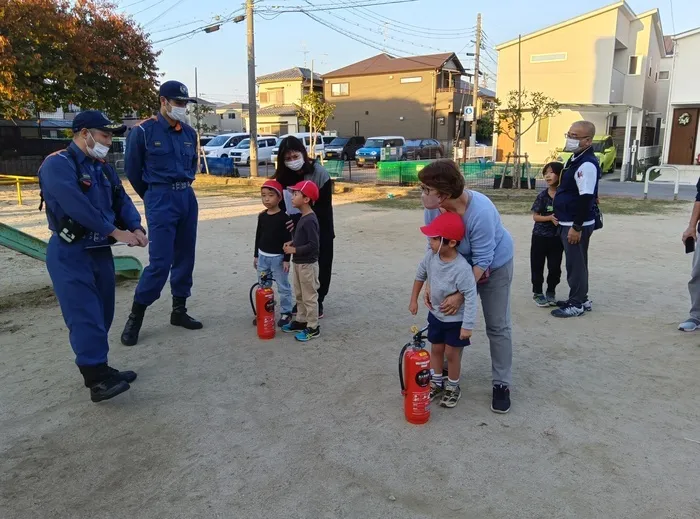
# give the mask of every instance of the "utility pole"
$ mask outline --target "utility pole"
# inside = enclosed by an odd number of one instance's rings
[[[201,130],[201,126],[200,119],[201,113],[198,106],[192,107],[196,117],[196,128],[198,139],[197,147],[199,152],[199,141]],[[195,88],[195,97],[198,101],[198,79],[197,66],[194,70]]]
[[[248,78],[249,123],[250,145],[250,178],[258,177],[258,148],[257,135],[258,131],[257,122],[256,78],[254,43],[254,0],[246,0],[247,40]]]
[[[476,139],[478,115],[479,89],[479,83],[480,53],[482,41],[482,18],[480,12],[477,16],[476,35],[475,62],[473,89],[473,104],[474,108],[473,119],[471,127],[470,146],[474,147],[476,144]]]
[[[314,108],[313,103],[311,103],[310,110],[309,121],[310,143],[310,150],[311,158],[314,159],[315,157],[315,145],[316,141],[313,129],[313,115]],[[311,99],[313,98],[314,86],[314,59],[311,60],[310,79],[310,89]]]

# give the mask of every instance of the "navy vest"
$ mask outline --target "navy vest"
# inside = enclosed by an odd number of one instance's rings
[[[590,147],[578,156],[573,156],[568,160],[560,177],[560,182],[554,200],[554,212],[557,219],[563,222],[573,222],[578,211],[579,199],[579,192],[575,176],[577,171],[581,165],[587,162],[591,163],[595,166],[597,173],[595,188],[584,222],[595,220],[594,207],[598,192],[598,182],[602,175],[598,160],[594,152],[592,147]]]

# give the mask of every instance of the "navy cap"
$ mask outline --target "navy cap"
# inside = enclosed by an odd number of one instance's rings
[[[86,110],[77,114],[72,123],[72,130],[76,133],[83,129],[95,129],[117,135],[123,134],[126,130],[126,126],[110,121],[102,112],[95,110]]]
[[[173,99],[181,101],[185,101],[193,103],[197,103],[196,99],[190,97],[186,85],[177,81],[171,80],[161,84],[159,91],[159,96],[164,97],[167,99]]]

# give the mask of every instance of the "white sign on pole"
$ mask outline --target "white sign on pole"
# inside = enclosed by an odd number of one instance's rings
[[[474,119],[474,107],[472,106],[468,106],[464,108],[464,120],[468,122],[472,122]]]

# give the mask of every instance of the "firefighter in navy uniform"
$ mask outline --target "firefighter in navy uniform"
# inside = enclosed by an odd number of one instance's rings
[[[91,400],[95,402],[109,399],[129,389],[137,375],[132,371],[118,371],[108,365],[108,334],[114,315],[115,293],[115,270],[110,245],[116,241],[143,247],[148,244],[139,213],[126,193],[114,168],[104,162],[114,135],[122,134],[126,127],[112,123],[99,111],[85,111],[78,114],[73,121],[73,141],[66,150],[59,151],[46,158],[39,170],[39,179],[49,227],[52,232],[47,249],[46,265],[69,333],[70,342],[86,387],[90,388]]]
[[[178,81],[167,81],[161,85],[159,93],[161,106],[159,114],[134,127],[127,136],[125,163],[126,173],[134,189],[144,201],[150,239],[149,262],[136,288],[131,311],[121,337],[121,342],[129,347],[137,344],[146,308],[159,298],[169,276],[173,302],[170,324],[192,330],[201,329],[204,325],[187,314],[186,299],[191,295],[198,217],[198,204],[192,186],[198,165],[196,132],[187,122],[186,104],[197,101],[189,97],[187,87]]]

